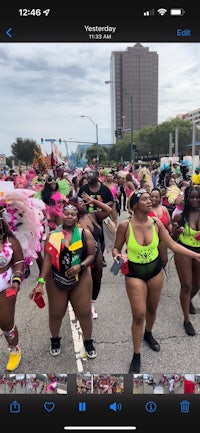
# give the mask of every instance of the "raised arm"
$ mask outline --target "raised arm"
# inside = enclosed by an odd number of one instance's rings
[[[94,213],[98,221],[101,221],[111,214],[112,210],[112,207],[107,204],[93,198],[89,195],[86,193],[84,191],[81,197],[88,205],[91,204],[93,204],[100,209],[102,210],[98,211],[100,210],[95,210],[91,213]]]

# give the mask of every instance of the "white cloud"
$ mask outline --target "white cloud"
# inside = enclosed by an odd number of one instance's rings
[[[61,138],[66,140],[73,139],[81,141],[95,142],[96,137],[94,125],[86,118],[81,118],[81,115],[89,116],[98,125],[99,135],[99,144],[107,143],[111,141],[110,120],[110,88],[104,84],[110,78],[110,57],[112,51],[126,50],[128,46],[133,46],[136,42],[126,43],[15,43],[0,45],[0,116],[1,120],[0,137],[0,153],[11,154],[10,147],[17,137],[28,138],[35,140],[40,144],[40,138]],[[183,113],[199,107],[200,82],[199,75],[200,43],[150,43],[142,43],[142,45],[159,53],[159,123],[179,113]],[[46,143],[43,148],[49,152],[50,144]],[[69,145],[70,150],[77,148],[75,143]],[[64,143],[60,149],[65,153]]]

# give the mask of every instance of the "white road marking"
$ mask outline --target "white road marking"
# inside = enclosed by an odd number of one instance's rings
[[[80,324],[74,313],[74,311],[72,307],[70,301],[68,307],[70,322],[72,334],[73,344],[74,342],[74,348],[76,356],[76,360],[77,368],[78,372],[83,372],[83,361],[86,361],[87,359],[84,348],[82,330],[80,326]]]

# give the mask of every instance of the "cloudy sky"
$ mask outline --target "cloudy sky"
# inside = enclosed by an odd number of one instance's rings
[[[110,57],[112,51],[125,50],[129,46],[133,46],[136,42],[126,43],[28,43],[0,44],[0,117],[1,121],[0,134],[0,153],[11,155],[10,145],[19,137],[34,139],[39,145],[41,137],[45,139],[53,138],[67,141],[74,140],[81,142],[96,142],[95,124],[98,124],[99,144],[111,143],[110,104],[110,86],[104,83],[110,76]],[[141,44],[159,54],[159,100],[158,119],[160,123],[181,113],[200,108],[200,78],[200,43],[146,43]],[[43,150],[50,153],[50,143],[46,142],[43,146]],[[68,143],[69,151],[75,150],[77,144]],[[65,147],[63,143],[59,148],[65,156]],[[81,115],[91,117],[93,124],[87,117],[81,119]]]

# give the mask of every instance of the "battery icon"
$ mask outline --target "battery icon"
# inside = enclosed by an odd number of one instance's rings
[[[173,16],[183,16],[185,14],[185,10],[182,8],[177,8],[175,9],[171,9],[170,11],[170,15]]]

